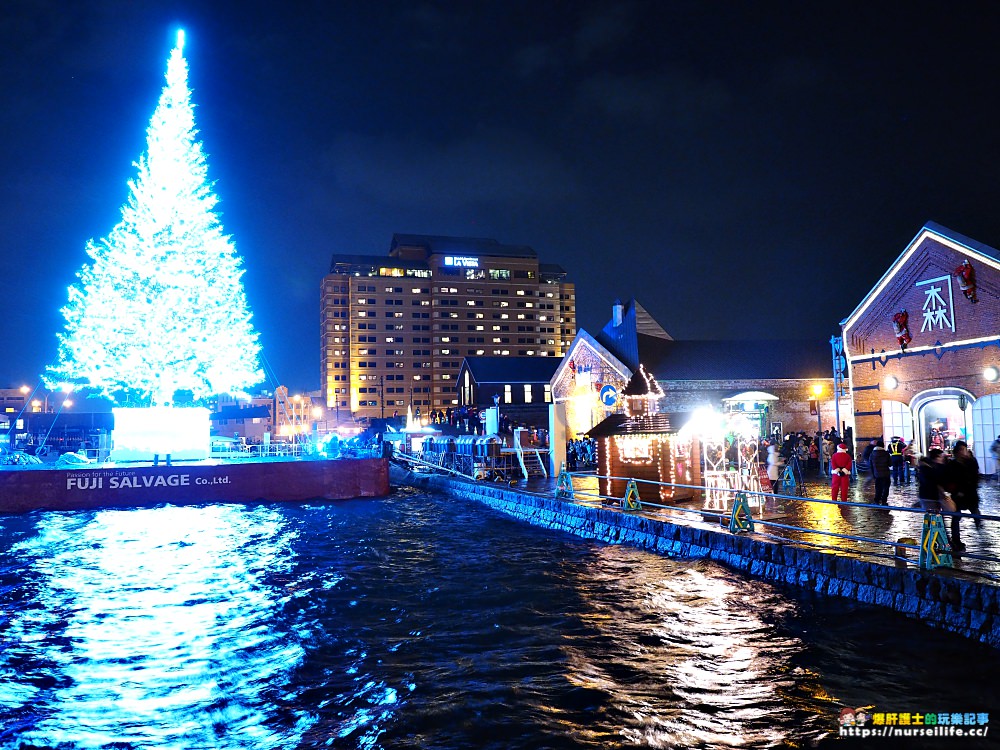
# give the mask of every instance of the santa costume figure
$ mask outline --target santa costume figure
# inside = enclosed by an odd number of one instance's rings
[[[907,310],[903,309],[892,317],[894,332],[901,349],[905,351],[906,347],[912,339],[908,327],[908,315]]]
[[[831,499],[836,502],[839,496],[841,501],[848,502],[847,494],[853,461],[851,456],[848,452],[846,443],[839,443],[835,454],[831,458],[830,465],[832,478],[831,485]]]
[[[966,298],[973,303],[977,302],[975,271],[969,260],[965,260],[962,264],[955,269],[953,273],[957,278],[961,290]]]

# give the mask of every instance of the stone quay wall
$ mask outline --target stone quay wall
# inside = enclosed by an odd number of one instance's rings
[[[531,524],[613,544],[625,544],[673,557],[710,559],[728,567],[761,579],[789,584],[832,596],[838,596],[889,609],[1000,649],[1000,587],[988,583],[875,562],[788,543],[780,543],[752,534],[733,534],[723,527],[711,528],[674,523],[623,511],[588,506],[518,491],[505,486],[434,475],[419,475],[393,467],[393,484],[440,491],[460,500],[474,501]]]

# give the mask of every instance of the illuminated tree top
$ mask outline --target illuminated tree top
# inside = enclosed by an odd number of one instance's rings
[[[59,338],[59,364],[48,369],[51,377],[93,386],[114,397],[137,398],[161,404],[173,401],[176,391],[191,391],[196,399],[222,392],[240,392],[264,379],[258,363],[260,348],[242,283],[243,267],[230,236],[225,235],[215,209],[218,200],[207,175],[207,161],[196,131],[186,61],[183,55],[184,35],[181,30],[168,61],[165,85],[147,130],[147,148],[136,163],[137,176],[129,182],[129,199],[121,210],[121,220],[100,242],[89,241],[86,248],[91,261],[78,272],[78,282],[69,288],[69,302],[62,310],[67,326]]]

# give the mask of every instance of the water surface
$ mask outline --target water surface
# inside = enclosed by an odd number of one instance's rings
[[[325,504],[217,505],[0,517],[0,748],[404,748],[807,747],[834,741],[841,706],[904,712],[991,710],[1000,661],[998,653],[891,613],[837,599],[823,599],[748,579],[705,561],[669,560],[641,550],[609,546],[521,524],[478,505],[463,504],[439,495],[401,491],[389,498]]]

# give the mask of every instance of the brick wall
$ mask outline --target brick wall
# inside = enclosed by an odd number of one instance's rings
[[[778,397],[778,401],[770,403],[768,417],[769,422],[781,421],[784,432],[804,431],[812,435],[817,429],[817,416],[810,413],[811,387],[818,383],[823,385],[824,395],[819,399],[823,430],[829,429],[835,425],[835,406],[831,397],[833,382],[831,378],[822,380],[761,380],[661,381],[660,385],[666,395],[659,407],[662,412],[690,412],[700,407],[709,406],[721,411],[724,398],[746,391],[761,391]],[[846,401],[841,407],[841,421],[848,415]]]
[[[852,357],[883,352],[892,353],[900,350],[892,325],[892,316],[904,308],[909,313],[910,348],[997,336],[997,322],[1000,318],[1000,272],[975,259],[971,259],[976,271],[979,301],[975,305],[965,299],[952,272],[969,256],[933,235],[919,241],[915,250],[898,268],[893,269],[889,282],[846,329],[848,351]],[[928,301],[927,291],[933,286],[921,282],[944,276],[948,281],[936,282],[941,296],[949,301],[955,329],[934,325],[921,332],[924,325],[923,312]]]
[[[975,398],[1000,392],[1000,382],[988,382],[982,373],[987,366],[1000,367],[1000,272],[968,253],[949,239],[926,231],[915,242],[909,255],[904,254],[902,264],[890,270],[889,282],[845,328],[853,390],[852,396],[857,438],[862,439],[884,434],[880,412],[884,398],[909,404],[916,395],[931,389],[949,387],[965,390]],[[976,270],[978,302],[974,304],[964,297],[952,272],[968,257]],[[933,310],[936,304],[926,293],[932,286],[937,287],[941,298],[948,301],[948,325],[932,324],[924,319],[924,310]],[[912,340],[905,351],[901,350],[893,329],[892,316],[903,308],[909,312],[909,330]],[[891,375],[899,385],[891,390],[885,383]],[[940,279],[932,284],[923,283],[935,278]]]

